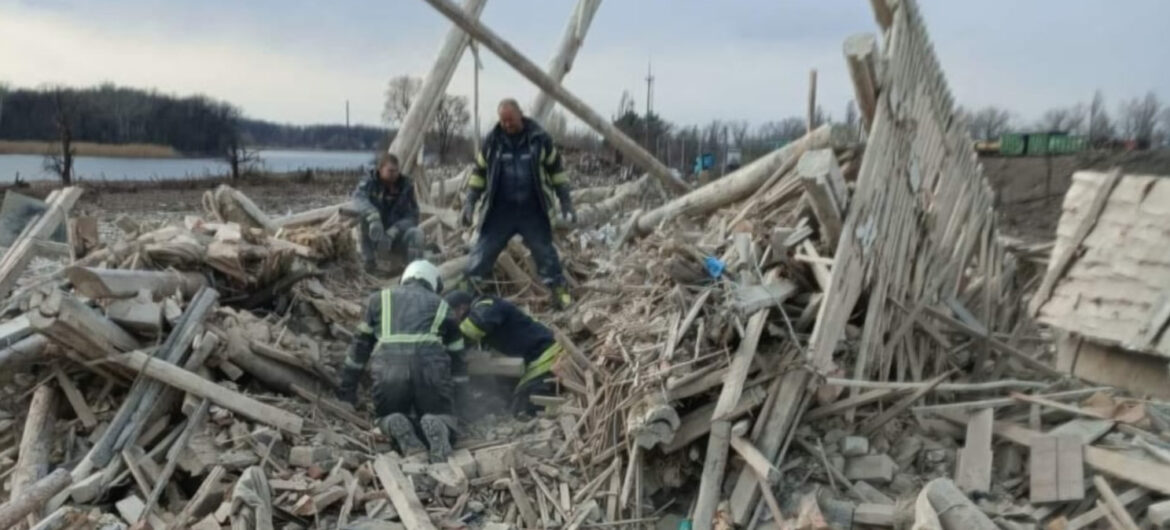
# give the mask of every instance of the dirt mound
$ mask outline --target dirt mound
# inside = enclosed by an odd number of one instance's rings
[[[1073,155],[1054,157],[1014,157],[986,156],[981,158],[985,175],[996,193],[996,208],[1005,234],[1031,241],[1051,240],[1060,216],[1063,199],[1069,187],[1073,172],[1084,169],[1105,170],[1120,166],[1126,173],[1141,174],[1170,175],[1170,148],[1150,151],[1118,152],[1094,151]]]

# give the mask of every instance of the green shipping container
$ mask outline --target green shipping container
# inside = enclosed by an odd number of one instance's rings
[[[1081,136],[1059,135],[1052,135],[1049,140],[1048,145],[1049,154],[1054,155],[1064,155],[1077,153],[1084,150],[1086,143],[1085,138]]]
[[[1026,152],[1028,156],[1045,156],[1049,154],[1049,141],[1050,135],[1046,133],[1034,133],[1026,135],[1026,145],[1027,143]]]
[[[1023,134],[1014,133],[1001,135],[1000,140],[999,153],[1004,156],[1019,156],[1024,154],[1025,150],[1025,140]]]

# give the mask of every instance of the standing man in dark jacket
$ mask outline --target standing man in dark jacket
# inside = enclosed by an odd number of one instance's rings
[[[456,290],[447,294],[445,298],[459,324],[459,328],[465,338],[484,345],[507,356],[522,358],[525,364],[525,371],[516,387],[513,410],[530,410],[529,396],[535,393],[552,393],[548,383],[554,365],[564,353],[563,348],[556,340],[552,331],[506,299],[489,296],[475,297],[466,291]]]
[[[378,270],[378,251],[401,253],[407,263],[423,258],[423,234],[419,226],[419,210],[412,181],[408,176],[400,174],[398,157],[389,153],[385,153],[380,156],[377,170],[362,179],[352,194],[352,198],[361,213],[361,236],[360,247],[366,270],[372,273]]]
[[[462,359],[464,344],[455,316],[439,293],[442,289],[441,273],[432,263],[421,260],[410,263],[402,276],[401,285],[371,295],[341,371],[341,384],[338,390],[339,399],[352,404],[356,404],[358,384],[368,362],[371,366],[373,382],[372,394],[377,427],[395,442],[404,455],[429,448],[431,462],[444,462],[451,451],[451,439],[454,428],[454,384],[466,378]],[[425,446],[419,439],[411,418],[415,418],[427,442]]]
[[[472,226],[475,207],[482,197],[484,203],[480,210],[480,231],[470,257],[466,274],[472,285],[490,275],[498,256],[513,235],[519,234],[532,254],[542,280],[553,292],[555,305],[566,309],[573,301],[566,287],[560,261],[552,239],[552,224],[555,214],[554,197],[559,199],[561,213],[567,219],[577,220],[571,202],[568,180],[559,151],[548,134],[534,121],[525,117],[515,99],[504,99],[498,106],[499,123],[486,137],[476,158],[476,166],[468,181],[468,190],[461,217],[464,226]]]

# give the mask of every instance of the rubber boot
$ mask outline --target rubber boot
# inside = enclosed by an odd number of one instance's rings
[[[446,422],[437,415],[422,415],[420,422],[421,428],[429,446],[429,457],[431,463],[439,463],[446,462],[448,457],[452,451],[450,436],[450,430]]]
[[[395,443],[404,456],[426,451],[426,447],[418,437],[409,419],[403,413],[393,413],[377,420],[377,425],[381,431]]]

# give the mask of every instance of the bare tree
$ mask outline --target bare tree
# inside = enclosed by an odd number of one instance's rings
[[[73,143],[73,137],[78,105],[75,99],[68,89],[61,87],[56,87],[51,90],[54,109],[53,121],[58,135],[59,148],[45,157],[44,166],[47,171],[51,171],[57,174],[63,185],[72,185],[75,150]]]
[[[406,76],[399,76],[391,79],[386,90],[386,100],[383,111],[382,118],[387,123],[401,123],[405,117],[416,95],[421,89],[422,79]]]
[[[242,114],[238,108],[228,104],[220,104],[217,110],[217,116],[224,124],[225,133],[221,141],[222,160],[228,164],[231,180],[239,180],[244,174],[248,173],[259,160],[258,152],[248,147],[242,132],[240,122],[242,118]]]
[[[1162,110],[1162,144],[1167,147],[1170,147],[1170,106]]]
[[[1113,137],[1114,132],[1114,128],[1105,108],[1104,98],[1100,90],[1096,90],[1088,111],[1088,135],[1091,144],[1098,145],[1107,141]]]
[[[968,130],[972,137],[977,140],[993,140],[1010,130],[1011,114],[1007,110],[991,106],[973,112],[961,111],[966,115]]]
[[[1123,132],[1126,137],[1137,141],[1139,145],[1148,146],[1153,138],[1162,104],[1153,92],[1149,92],[1142,98],[1136,98],[1122,104],[1121,111],[1121,123]]]
[[[1087,111],[1083,104],[1079,104],[1069,107],[1050,109],[1043,114],[1038,124],[1038,128],[1047,131],[1057,131],[1071,133],[1080,132],[1085,123],[1087,115]]]
[[[612,118],[616,121],[620,119],[628,113],[634,112],[635,107],[635,103],[628,90],[623,90],[618,106],[616,115]]]
[[[848,127],[851,130],[855,130],[859,125],[859,114],[855,103],[853,100],[849,100],[846,105],[844,116],[844,125]]]
[[[745,146],[746,140],[748,134],[749,126],[748,122],[743,120],[731,121],[727,123],[727,127],[730,133],[732,139],[737,147],[741,149]]]
[[[456,139],[461,136],[470,121],[470,114],[467,107],[467,98],[463,96],[444,95],[438,104],[430,130],[436,139],[438,156],[441,163],[447,162],[449,153]]]

